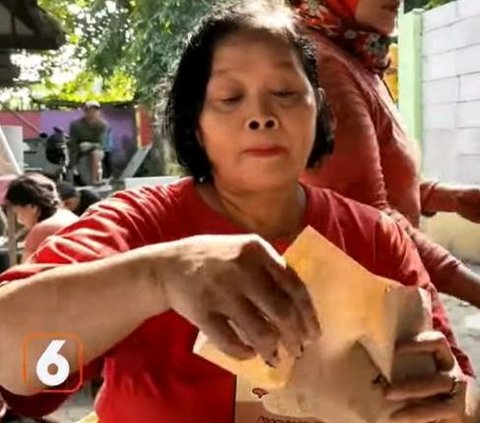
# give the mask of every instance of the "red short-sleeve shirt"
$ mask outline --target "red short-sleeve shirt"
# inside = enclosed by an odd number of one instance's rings
[[[175,312],[167,312],[148,320],[104,356],[87,366],[85,374],[90,377],[102,362],[105,382],[96,404],[96,410],[102,423],[147,423],[151,422],[180,423],[234,423],[235,378],[229,373],[194,355],[192,349],[198,330]],[[13,281],[53,267],[75,262],[86,262],[146,245],[202,234],[238,234],[244,231],[207,206],[198,194],[191,178],[166,187],[152,187],[118,193],[110,199],[96,205],[76,223],[48,239],[32,258],[32,262],[15,268],[3,274],[0,281]],[[406,284],[424,287],[433,295],[434,327],[446,335],[465,374],[472,374],[472,368],[467,358],[457,347],[443,308],[411,242],[393,221],[374,209],[344,198],[328,190],[304,186],[307,198],[304,225],[310,225],[370,271]],[[20,397],[1,391],[13,408],[28,415],[40,415],[54,410],[64,398],[53,394],[41,394],[30,397]],[[282,254],[290,244],[283,239],[272,244]]]

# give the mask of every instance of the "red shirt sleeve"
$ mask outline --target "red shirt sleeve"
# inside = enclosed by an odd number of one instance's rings
[[[443,333],[446,337],[458,362],[464,373],[470,376],[474,376],[474,370],[468,358],[459,347],[454,335],[445,309],[439,298],[437,290],[430,281],[429,276],[422,263],[414,243],[394,220],[382,213],[377,225],[376,234],[376,273],[383,276],[390,278],[408,286],[416,286],[424,289],[429,292],[432,302],[433,328]]]
[[[431,281],[439,292],[447,292],[448,285],[450,284],[454,275],[457,271],[458,267],[462,264],[460,260],[454,256],[445,248],[428,238],[421,230],[414,228],[411,224],[402,214],[395,210],[391,210],[389,213],[411,238],[414,242],[420,255],[422,262],[430,277]]]
[[[0,275],[0,284],[9,283],[32,276],[55,267],[74,263],[94,261],[118,253],[160,241],[162,233],[159,223],[163,220],[160,216],[166,207],[165,196],[162,188],[147,188],[137,191],[128,191],[122,192],[95,206],[90,210],[77,222],[47,239],[33,255],[27,263],[14,267]],[[0,387],[0,394],[12,409],[21,415],[35,417],[46,415],[56,410],[69,395],[64,394],[50,393],[42,393],[28,397],[15,395]],[[100,374],[104,357],[100,357],[83,367],[83,380],[86,381]],[[77,380],[73,374],[69,380]],[[69,387],[69,381],[64,384]]]

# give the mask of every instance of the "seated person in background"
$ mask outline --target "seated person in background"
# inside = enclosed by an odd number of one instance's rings
[[[69,132],[70,140],[70,167],[77,167],[83,182],[88,185],[92,184],[94,185],[101,184],[103,177],[103,167],[104,149],[106,145],[109,131],[109,127],[107,122],[102,117],[99,103],[95,101],[87,101],[83,108],[85,115],[71,123]]]
[[[61,229],[75,222],[78,218],[71,211],[60,208],[60,200],[54,182],[45,176],[38,174],[28,174],[19,177],[11,182],[6,194],[6,200],[13,210],[19,223],[29,230],[26,240],[22,257],[22,262],[26,261],[36,250],[41,243],[49,236]]]
[[[93,191],[88,189],[78,189],[70,183],[65,181],[61,181],[57,183],[56,188],[65,208],[71,211],[78,216],[82,215],[89,206],[100,201],[101,197]]]
[[[396,420],[423,423],[461,419],[465,400],[456,401],[456,380],[473,374],[468,358],[458,349],[442,306],[411,241],[393,220],[375,209],[345,198],[331,191],[297,182],[304,169],[318,163],[332,148],[326,109],[319,93],[315,55],[311,44],[298,32],[292,14],[284,7],[243,2],[217,10],[204,19],[189,37],[168,96],[166,115],[167,128],[180,163],[191,176],[173,184],[120,192],[95,206],[78,221],[44,243],[31,262],[0,275],[0,302],[0,393],[12,408],[31,415],[48,414],[65,400],[66,394],[40,392],[45,388],[34,372],[42,349],[28,355],[28,384],[22,381],[22,347],[26,333],[39,332],[76,333],[84,347],[83,380],[90,380],[102,363],[104,382],[95,407],[101,423],[163,422],[168,423],[234,423],[237,382],[232,374],[196,356],[192,350],[199,328],[226,353],[241,360],[258,355],[270,366],[278,366],[278,345],[283,344],[294,358],[303,354],[303,344],[319,339],[321,328],[306,288],[280,256],[308,225],[314,228],[373,273],[428,290],[432,296],[435,340],[416,338],[404,344],[402,353],[434,355],[438,366],[435,374],[386,387],[385,394],[393,401],[410,400]],[[77,385],[79,367],[74,348],[63,348],[62,355],[70,362],[70,379],[62,387],[69,388]],[[288,418],[292,423],[304,420]],[[235,423],[253,423],[239,419]]]

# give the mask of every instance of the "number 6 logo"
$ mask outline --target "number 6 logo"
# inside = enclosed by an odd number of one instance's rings
[[[72,393],[77,391],[81,387],[82,383],[83,347],[77,336],[72,334],[34,334],[27,337],[24,344],[24,364],[23,373],[25,382],[28,382],[29,351],[33,343],[40,340],[44,344],[46,339],[50,341],[48,345],[39,358],[35,366],[35,374],[39,381],[47,387],[46,392]],[[73,388],[54,389],[67,382],[70,387],[72,381],[69,380],[70,372],[70,364],[64,355],[62,355],[62,348],[68,343],[70,347],[74,346],[77,353],[78,367],[78,372],[74,376],[78,376],[78,381]]]
[[[66,358],[59,353],[60,349],[64,346],[67,340],[53,340],[41,356],[36,365],[36,373],[39,380],[47,386],[52,387],[60,385],[65,382],[68,378],[70,370],[70,366]],[[49,368],[52,364],[56,367],[56,371],[53,375],[49,372]]]

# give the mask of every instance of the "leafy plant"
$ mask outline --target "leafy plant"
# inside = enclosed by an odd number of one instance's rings
[[[409,11],[416,8],[430,9],[433,8],[443,5],[450,2],[455,0],[406,0],[404,1],[405,7],[405,11]]]

